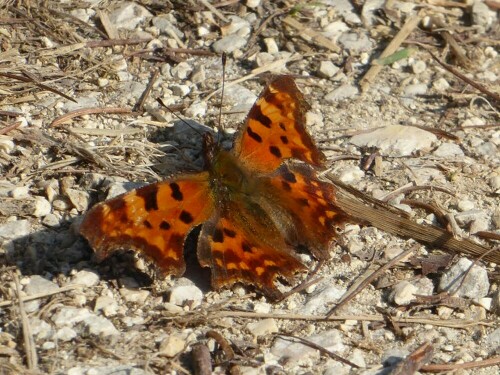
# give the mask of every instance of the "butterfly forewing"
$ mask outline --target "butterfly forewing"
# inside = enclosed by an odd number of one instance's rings
[[[312,139],[305,129],[305,114],[309,108],[302,95],[296,86],[292,78],[288,76],[280,76],[270,83],[258,99],[250,111],[245,124],[240,133],[235,143],[234,152],[249,169],[261,172],[272,171],[287,159],[293,158],[320,167],[324,161],[324,156],[317,148]]]
[[[169,274],[182,275],[185,269],[185,263],[183,257],[183,249],[185,238],[192,228],[208,219],[212,215],[214,209],[212,196],[210,192],[207,171],[199,174],[177,178],[146,186],[105,202],[97,205],[88,212],[80,228],[80,232],[89,242],[100,258],[106,257],[110,252],[120,249],[132,249],[143,253],[154,261],[161,270]]]

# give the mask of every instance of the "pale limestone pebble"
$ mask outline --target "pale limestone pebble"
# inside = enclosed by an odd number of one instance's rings
[[[256,313],[266,314],[271,312],[272,308],[272,307],[269,303],[261,302],[256,302],[253,307],[253,311]]]
[[[211,48],[217,53],[231,53],[243,47],[247,44],[247,40],[245,38],[238,35],[232,34],[233,35],[228,35],[218,40],[211,45]]]
[[[95,16],[96,12],[94,9],[89,8],[85,9],[83,8],[78,8],[70,11],[69,13],[76,18],[84,22],[85,23],[89,23],[90,19]]]
[[[251,333],[255,337],[263,336],[278,332],[279,330],[275,319],[269,318],[270,319],[265,319],[254,322],[248,323],[246,326],[247,331]]]
[[[72,204],[68,198],[64,196],[59,195],[57,196],[56,196],[52,202],[52,206],[55,210],[62,211],[68,211],[72,208]]]
[[[305,118],[307,127],[314,127],[312,126],[322,127],[324,124],[324,118],[322,113],[318,112],[308,111],[306,114]]]
[[[185,334],[170,334],[162,341],[159,347],[158,355],[167,357],[171,358],[182,352],[186,348],[187,344],[186,338],[187,338]]]
[[[323,27],[322,35],[326,37],[335,43],[341,35],[345,32],[350,30],[349,26],[345,23],[341,21],[336,21],[329,23]]]
[[[485,297],[488,293],[490,286],[486,269],[479,265],[473,265],[472,261],[466,258],[461,258],[460,260],[444,272],[439,283],[439,291],[446,291],[459,297],[474,298],[480,298]],[[467,271],[467,277],[463,281],[463,277]],[[472,269],[468,270],[472,265]]]
[[[433,82],[433,88],[437,90],[439,92],[444,92],[448,90],[450,86],[447,80],[446,79],[441,77],[434,81]]]
[[[64,192],[66,196],[74,207],[76,208],[78,212],[83,212],[87,210],[90,202],[90,196],[88,192],[70,188],[66,188]]]
[[[488,142],[484,142],[474,149],[480,155],[487,157],[492,157],[497,156],[499,151],[497,146],[493,142],[487,141]]]
[[[246,6],[253,9],[259,7],[260,3],[261,5],[261,0],[246,0],[245,3]]]
[[[462,212],[473,210],[475,206],[473,202],[466,200],[460,200],[457,205],[458,210]]]
[[[186,62],[180,62],[180,63],[173,67],[170,71],[173,77],[178,79],[179,80],[186,80],[192,72],[193,70],[193,66]]]
[[[318,68],[318,74],[320,77],[329,78],[333,77],[340,69],[340,68],[336,66],[333,62],[326,60],[328,61],[321,61]]]
[[[445,143],[440,144],[436,150],[434,150],[433,155],[437,157],[444,158],[451,158],[460,157],[464,156],[464,153],[459,145],[452,143],[445,142]]]
[[[58,330],[57,330],[53,336],[53,339],[56,340],[65,342],[70,341],[76,337],[78,336],[77,332],[71,328],[69,327],[63,327]]]
[[[184,112],[186,117],[191,118],[202,118],[206,115],[207,109],[207,105],[206,101],[197,101],[195,100]]]
[[[329,92],[324,98],[324,100],[330,103],[334,103],[340,101],[352,98],[359,94],[359,90],[356,86],[349,84],[345,84]]]
[[[151,293],[147,290],[133,289],[125,288],[120,288],[119,292],[123,299],[127,302],[131,303],[135,303],[141,305],[145,303],[150,294]]]
[[[338,175],[339,180],[346,184],[354,184],[360,181],[364,178],[365,174],[363,170],[356,166],[352,167],[348,167],[340,171]]]
[[[118,304],[116,300],[110,296],[101,296],[96,299],[94,306],[94,312],[102,311],[103,315],[107,317],[115,316],[118,312],[118,308],[119,308]]]
[[[83,366],[72,367],[66,370],[65,375],[147,375],[152,373],[149,370],[147,371],[137,367],[137,365],[132,365],[105,366],[98,367],[98,366]]]
[[[17,186],[19,187],[15,187],[9,192],[9,196],[12,198],[17,199],[27,198],[30,197],[29,190],[30,190],[28,186]]]
[[[199,306],[203,299],[203,292],[199,288],[194,285],[176,285],[170,289],[169,302],[176,305],[181,306],[188,304],[193,308]]]
[[[198,65],[200,66],[195,66],[191,74],[190,79],[193,84],[197,84],[204,83],[206,80],[206,71],[204,66],[202,65]]]
[[[185,36],[183,32],[175,25],[177,22],[176,18],[170,14],[162,14],[152,18],[151,22],[158,30],[162,34],[170,36],[174,38],[183,39]]]
[[[50,324],[43,320],[35,316],[31,316],[29,319],[30,327],[32,335],[38,340],[47,340],[51,339],[55,331]]]
[[[32,213],[33,216],[38,218],[43,217],[47,215],[51,212],[52,208],[52,206],[50,202],[46,199],[42,197],[36,195],[35,200],[35,204],[34,209]]]
[[[27,220],[11,220],[13,221],[8,221],[0,225],[0,241],[4,240],[5,241],[14,240],[29,235],[31,231],[31,223]]]
[[[343,19],[350,24],[355,24],[359,25],[362,23],[353,6],[352,2],[348,0],[326,0],[321,3],[329,5],[328,6],[333,8],[336,13]]]
[[[257,66],[260,67],[268,65],[274,61],[276,60],[276,56],[273,55],[267,52],[261,52],[256,54],[255,61]]]
[[[400,306],[404,306],[408,305],[416,299],[415,294],[417,294],[418,288],[414,285],[407,281],[401,281],[394,287],[391,293],[390,298],[395,304]]]
[[[279,52],[279,48],[274,38],[264,38],[264,43],[266,47],[266,51],[271,54],[276,54]]]
[[[338,362],[333,360],[327,360],[326,364],[325,365],[325,370],[323,374],[324,375],[348,375],[350,372],[350,367],[349,367]],[[364,373],[363,373],[363,375],[369,375]]]
[[[50,214],[45,215],[42,220],[42,224],[49,227],[57,227],[60,225],[61,221],[61,216],[53,213],[48,213]]]
[[[280,361],[287,361],[287,363],[292,363],[301,361],[311,357],[318,358],[320,353],[317,350],[305,345],[281,338],[276,338],[270,352],[275,356],[280,357]],[[340,331],[335,329],[332,329],[313,335],[304,338],[328,350],[336,353],[340,355],[344,352],[345,348],[343,341],[343,337]]]
[[[96,271],[85,269],[84,269],[77,272],[72,276],[70,282],[67,284],[74,284],[81,285],[85,287],[93,287],[97,285],[98,285],[100,278]]]
[[[480,216],[471,222],[469,228],[469,233],[473,234],[479,232],[488,231],[490,226],[490,221],[487,217],[483,216]]]
[[[497,13],[494,9],[490,9],[490,7],[482,1],[474,1],[472,7],[472,20],[474,25],[478,25],[484,30],[489,30],[494,24],[499,22],[498,21]]]
[[[472,210],[465,211],[458,213],[454,215],[456,221],[459,225],[463,227],[480,218],[486,218],[487,216],[486,212],[483,210],[476,209],[472,209]]]
[[[241,111],[243,116],[245,116],[255,102],[257,97],[254,92],[241,85],[237,84],[226,88],[224,94],[224,98],[235,106],[231,110],[231,112]]]
[[[14,151],[15,147],[15,143],[13,142],[12,138],[6,135],[0,135],[0,152],[5,152],[3,153],[9,154]]]
[[[364,26],[373,26],[374,24],[378,24],[379,20],[379,10],[384,8],[385,0],[366,0],[363,4],[361,14]]]
[[[425,62],[421,60],[415,60],[411,62],[411,66],[413,73],[417,75],[421,74],[425,72],[427,68],[427,66]]]
[[[460,125],[461,127],[476,126],[481,126],[486,124],[485,119],[477,117],[474,116],[463,121]],[[479,138],[475,138],[479,141],[477,142],[481,142],[483,141]],[[471,146],[474,146],[473,142],[472,144],[471,142]]]
[[[99,77],[97,80],[97,83],[99,87],[103,88],[109,85],[110,82],[109,79],[103,77]]]
[[[42,344],[41,348],[44,350],[52,350],[56,348],[56,344],[54,342],[50,341],[46,341]]]
[[[182,98],[186,96],[191,92],[191,88],[187,85],[183,84],[178,84],[170,86],[170,90],[171,89],[173,94],[177,96]]]
[[[144,7],[133,2],[120,2],[115,4],[114,4],[108,9],[109,13],[109,18],[110,22],[118,28],[123,28],[129,30],[134,30],[140,23],[144,23],[148,17],[152,17],[152,14]]]
[[[88,309],[84,308],[67,307],[63,307],[50,317],[56,327],[73,326],[76,324],[81,322],[92,314]]]
[[[359,147],[376,147],[383,156],[408,156],[417,151],[428,150],[437,139],[435,135],[426,131],[415,127],[398,125],[391,125],[366,133],[353,136],[350,140],[351,143]]]
[[[331,280],[328,280],[320,284],[316,284],[316,289],[307,296],[305,305],[301,309],[302,313],[307,314],[315,314],[317,315],[327,313],[332,306],[342,298],[346,291],[346,289],[340,287],[333,284]]]
[[[105,337],[110,336],[119,335],[119,331],[115,327],[112,322],[107,319],[103,317],[91,314],[82,321],[85,327],[85,331],[92,335],[100,336]]]
[[[221,32],[223,36],[226,36],[234,34],[240,37],[245,38],[249,36],[251,29],[249,21],[238,16],[234,15],[227,16],[230,22],[221,27]]]
[[[364,358],[365,354],[365,352],[359,349],[355,348],[350,354],[347,359],[351,362],[357,365],[361,368],[365,368],[367,367],[366,362]]]
[[[493,211],[492,218],[492,222],[496,230],[500,229],[500,206]]]
[[[474,302],[479,306],[483,308],[488,311],[491,311],[493,306],[493,298],[484,297],[482,298],[474,299]]]
[[[145,316],[140,316],[136,315],[134,316],[128,316],[122,317],[121,321],[125,326],[130,327],[136,326],[144,324],[145,320]],[[140,310],[138,310],[134,312],[137,314],[141,314]]]

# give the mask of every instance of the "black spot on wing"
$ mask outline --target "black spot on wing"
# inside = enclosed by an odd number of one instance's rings
[[[244,241],[243,243],[242,241],[242,250],[245,252],[252,252],[252,247],[248,242]]]
[[[290,185],[287,181],[282,180],[282,186],[285,191],[291,191],[292,189]]]
[[[143,188],[136,191],[137,196],[142,198],[143,199],[146,211],[158,210],[158,204],[157,200],[158,186],[154,184]]]
[[[282,156],[282,154],[279,148],[275,146],[270,146],[269,149],[272,155],[273,155],[278,158],[281,158]]]
[[[162,221],[160,224],[160,229],[165,230],[169,230],[171,228],[170,224],[166,221]]]
[[[254,113],[252,114],[252,118],[253,118],[263,125],[263,126],[267,128],[271,128],[271,123],[272,123],[270,118],[263,114],[261,109],[260,105],[256,105],[254,108]]]
[[[144,226],[150,229],[152,229],[153,226],[152,225],[148,220],[144,220],[143,225],[144,223]]]
[[[296,200],[298,201],[297,202],[301,205],[305,207],[310,205],[309,204],[309,203],[307,199],[305,198],[300,198]]]
[[[284,132],[286,129],[286,128],[285,124],[280,122],[279,125],[279,126]]]
[[[194,220],[191,214],[188,212],[184,210],[183,210],[180,215],[179,217],[181,221],[185,223],[185,224],[189,224],[193,222]]]
[[[236,232],[230,229],[226,228],[223,229],[224,234],[231,238],[235,238],[236,236]]]
[[[281,136],[280,137],[280,138],[283,144],[285,144],[285,145],[289,143],[289,141],[287,137],[283,135]]]
[[[285,181],[286,181],[290,183],[295,183],[297,182],[296,177],[294,173],[287,169],[282,175]]]
[[[218,228],[217,227],[214,231],[213,235],[212,233],[212,238],[214,242],[221,243],[224,241],[224,235],[222,230]]]
[[[178,184],[174,182],[173,182],[169,184],[171,191],[171,197],[177,201],[182,201],[183,199],[183,195]]]
[[[258,134],[252,130],[250,126],[247,127],[247,132],[249,136],[257,142],[261,143],[262,141],[262,137]]]

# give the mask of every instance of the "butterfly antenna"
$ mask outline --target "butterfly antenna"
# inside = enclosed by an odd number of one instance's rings
[[[222,110],[224,94],[225,80],[226,57],[226,55],[223,51],[222,56],[222,83],[220,101],[219,109],[218,128],[217,143],[221,142],[220,141],[221,136],[222,132]]]
[[[156,98],[157,102],[164,107],[175,117],[191,129],[195,131],[198,135],[203,136],[203,135],[201,132],[188,122],[177,114],[177,113],[164,103],[161,98]]]

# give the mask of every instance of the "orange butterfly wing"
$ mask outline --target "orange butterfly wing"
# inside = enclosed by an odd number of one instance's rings
[[[250,111],[245,124],[240,133],[235,143],[234,152],[245,166],[251,170],[266,172],[274,171],[285,159],[293,158],[320,167],[324,161],[324,156],[317,148],[305,128],[305,114],[310,107],[305,101],[303,96],[290,76],[279,76],[267,86]]]
[[[185,238],[192,228],[207,220],[214,211],[214,202],[209,188],[208,171],[190,176],[185,176],[149,185],[94,206],[86,215],[80,227],[80,233],[85,237],[101,259],[105,258],[110,252],[120,249],[132,249],[140,252],[151,258],[160,269],[167,274],[182,275],[185,270],[185,262],[183,258],[183,250]]]

